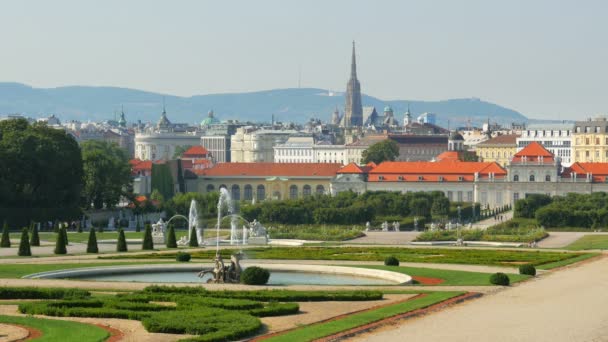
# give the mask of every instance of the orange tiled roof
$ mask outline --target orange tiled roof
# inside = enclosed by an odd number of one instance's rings
[[[337,173],[342,174],[360,174],[364,173],[364,172],[361,167],[359,167],[356,163],[352,162],[337,171]]]
[[[203,176],[223,176],[227,177],[234,176],[265,177],[277,176],[292,177],[334,177],[343,164],[335,163],[269,163],[261,162],[259,163],[219,163],[209,169],[200,170],[204,172],[196,173]]]
[[[606,178],[608,175],[608,163],[577,162],[566,168],[562,174],[562,178],[571,177],[573,173],[577,173],[577,178],[586,178],[587,173],[593,174],[592,175],[594,182],[605,182]]]
[[[208,155],[208,151],[205,147],[198,145],[191,147],[183,153],[182,157],[187,157],[204,156]]]
[[[498,146],[502,146],[507,147],[510,145],[515,146],[516,144],[516,138],[520,136],[516,134],[507,134],[503,135],[500,135],[488,140],[482,142],[476,145],[477,146],[481,147]]]
[[[495,162],[466,162],[454,161],[434,162],[418,161],[416,162],[384,162],[369,172],[369,176],[368,181],[440,181],[441,176],[445,182],[454,181],[474,181],[475,173],[478,173],[480,177],[488,176],[492,172],[495,178],[503,178],[508,172]],[[378,177],[383,176],[382,180]]]
[[[515,154],[514,157],[521,157],[525,156],[528,157],[537,157],[541,156],[545,158],[549,157],[552,158],[554,157],[554,154],[549,151],[541,144],[537,142],[532,142],[529,144],[520,151]]]
[[[461,161],[460,158],[460,154],[456,151],[445,151],[437,156],[436,158],[438,162],[451,161]]]

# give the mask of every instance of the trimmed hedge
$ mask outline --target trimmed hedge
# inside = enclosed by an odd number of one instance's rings
[[[499,272],[495,273],[490,276],[490,283],[495,284],[493,285],[509,286],[510,282],[509,276],[503,273]]]
[[[0,299],[52,299],[75,298],[84,298],[90,296],[90,292],[84,290],[76,289],[50,288],[26,287],[0,287]]]
[[[97,253],[99,252],[98,248],[96,235],[95,230],[94,228],[91,228],[89,233],[86,252],[89,253]]]
[[[32,234],[30,240],[30,245],[33,246],[40,246],[40,242],[39,233],[36,225],[34,224],[33,223],[31,230]]]
[[[190,230],[189,243],[189,247],[199,247],[198,237],[197,237],[195,228],[191,228]]]
[[[8,224],[5,222],[4,221],[2,232],[2,236],[0,240],[0,248],[10,248],[11,246]]]
[[[154,245],[152,235],[152,231],[151,226],[150,224],[146,224],[143,240],[142,245],[142,250],[152,250],[154,249]]]
[[[18,255],[19,256],[30,256],[32,255],[31,250],[27,228],[22,229],[22,233],[19,246]]]
[[[191,256],[189,253],[185,252],[178,252],[176,255],[176,261],[181,262],[188,262],[191,260]]]
[[[387,266],[399,266],[399,261],[396,257],[392,256],[389,256],[384,260],[384,264]]]
[[[295,314],[299,312],[299,304],[295,303],[285,303],[269,302],[268,305],[262,308],[253,309],[248,311],[249,314],[258,317],[268,317],[288,315]]]
[[[166,246],[168,248],[177,248],[177,244],[175,231],[174,226],[172,223],[169,227],[167,235]]]
[[[65,230],[62,227],[57,234],[56,239],[56,243],[54,251],[54,254],[61,255],[67,254],[67,250],[66,246],[67,244],[66,239],[67,239],[64,235]],[[67,232],[66,235],[67,237]]]
[[[124,230],[121,228],[119,231],[116,250],[118,252],[127,252],[128,250]]]
[[[262,267],[252,266],[247,268],[241,273],[241,277],[240,279],[241,283],[248,285],[265,285],[268,281],[270,276],[270,272]]]
[[[526,265],[520,265],[519,268],[519,273],[523,275],[527,275],[534,276],[536,275],[536,269],[533,265],[529,264],[524,264]]]

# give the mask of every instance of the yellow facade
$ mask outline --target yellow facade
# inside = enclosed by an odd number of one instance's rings
[[[255,198],[256,201],[269,200],[292,199],[300,198],[317,194],[328,194],[330,191],[331,181],[333,177],[315,178],[305,178],[271,177],[266,178],[258,177],[199,177],[198,182],[198,192],[205,193],[216,191],[221,187],[225,187],[231,194],[233,200],[240,200],[251,201]]]
[[[488,162],[495,162],[504,167],[509,164],[510,160],[517,151],[516,139],[519,135],[511,134],[509,135],[500,135],[496,137],[480,143],[475,146],[475,151],[479,161]]]
[[[572,138],[573,162],[608,162],[608,134],[604,133],[574,133]]]

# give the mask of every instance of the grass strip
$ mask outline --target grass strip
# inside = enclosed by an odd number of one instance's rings
[[[608,249],[608,235],[585,235],[569,245],[564,248],[575,251],[585,250],[604,249]]]
[[[323,323],[314,324],[293,330],[284,334],[271,337],[265,341],[280,342],[291,342],[310,341],[381,320],[387,318],[432,305],[463,294],[463,292],[432,292],[422,297],[372,310],[361,312],[339,319]]]
[[[602,253],[587,253],[583,254],[578,254],[578,256],[573,258],[555,262],[541,265],[536,267],[537,269],[548,270],[559,267],[561,267],[569,265],[583,261],[592,258],[601,254]]]
[[[17,324],[33,328],[41,331],[42,336],[34,340],[37,342],[90,342],[105,341],[110,335],[107,331],[99,327],[93,325],[68,321],[55,320],[30,317],[20,317],[0,315],[0,323]]]

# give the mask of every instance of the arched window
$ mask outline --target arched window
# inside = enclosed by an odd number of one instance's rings
[[[532,182],[536,181],[535,180],[535,175],[533,174],[532,173],[529,177],[529,181]]]
[[[265,195],[265,186],[260,184],[260,185],[257,186],[256,196],[258,201],[260,201],[264,200],[266,196]]]
[[[513,181],[516,182],[520,181],[519,180],[519,175],[514,175],[513,177]]]
[[[252,191],[252,187],[250,184],[246,184],[244,188],[244,200],[252,200],[253,196]]]
[[[317,185],[316,188],[316,194],[323,195],[325,192],[324,186],[322,185]]]
[[[232,200],[238,201],[239,199],[240,201],[240,189],[239,185],[235,184],[234,184],[231,189],[231,194]]]
[[[545,181],[548,182],[552,181],[551,180],[551,176],[550,175],[546,175],[545,177]]]
[[[311,187],[310,185],[306,184],[305,186],[304,184],[303,191],[303,195],[304,197],[308,197],[310,196],[312,192]]]
[[[223,189],[228,189],[226,185],[225,184],[221,184],[219,187],[219,189],[225,188]]]
[[[297,199],[298,195],[298,189],[296,185],[291,185],[289,189],[289,198],[292,199]]]
[[[213,184],[208,184],[206,188],[206,190],[209,194],[209,192],[213,192],[215,189]]]

